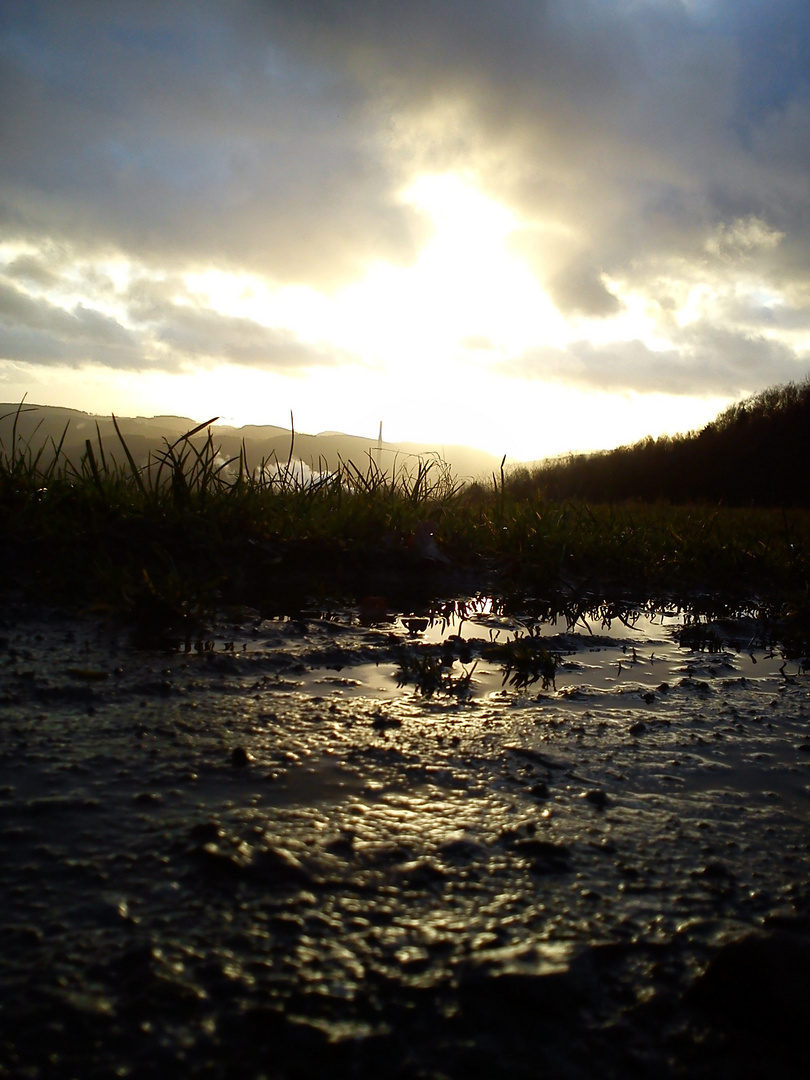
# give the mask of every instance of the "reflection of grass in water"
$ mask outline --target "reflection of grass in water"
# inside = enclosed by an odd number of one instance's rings
[[[724,642],[720,635],[713,629],[699,622],[695,622],[684,626],[677,635],[679,643],[682,647],[701,652],[717,653],[722,651]]]
[[[472,689],[472,677],[477,665],[477,659],[458,676],[453,674],[455,660],[470,661],[474,649],[485,661],[499,665],[503,676],[502,685],[522,690],[540,681],[544,690],[554,685],[560,656],[549,651],[543,643],[538,625],[521,631],[512,639],[504,642],[478,640],[473,643],[464,641],[460,636],[452,635],[440,646],[428,647],[418,646],[402,652],[399,659],[398,686],[413,684],[423,696],[430,697],[435,693],[442,693],[463,700],[470,696]]]
[[[0,556],[6,565],[6,584],[25,584],[35,595],[107,604],[161,623],[192,619],[198,610],[229,602],[269,604],[294,574],[312,591],[328,593],[347,565],[368,576],[382,563],[390,574],[409,569],[413,582],[432,576],[441,591],[441,575],[461,568],[483,576],[496,570],[501,588],[515,588],[550,597],[549,606],[580,604],[588,610],[622,583],[640,595],[711,588],[738,597],[758,593],[783,602],[791,610],[791,632],[798,642],[807,636],[810,615],[810,516],[806,512],[635,504],[614,506],[552,501],[511,488],[502,473],[490,486],[460,484],[438,458],[419,462],[411,469],[384,473],[370,457],[364,470],[350,461],[305,477],[293,459],[294,434],[287,462],[270,459],[251,466],[244,451],[229,461],[221,457],[206,424],[195,428],[144,463],[137,464],[119,431],[116,448],[88,439],[81,461],[68,461],[59,442],[36,451],[17,436],[16,416],[10,446],[0,445]],[[419,545],[426,534],[432,545]]]
[[[404,654],[399,660],[398,686],[402,687],[411,684],[415,685],[417,691],[427,698],[431,698],[435,692],[454,697],[459,700],[463,700],[470,696],[472,689],[472,676],[476,667],[475,663],[460,675],[453,675],[452,662],[448,664],[443,656],[427,652],[419,654]]]
[[[560,657],[547,649],[531,630],[509,642],[494,644],[484,650],[487,658],[500,662],[503,674],[503,685],[508,685],[520,690],[541,681],[543,690],[556,686],[555,679]]]

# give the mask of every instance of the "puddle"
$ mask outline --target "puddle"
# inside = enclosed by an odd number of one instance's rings
[[[702,625],[689,639],[717,651],[684,646],[684,616],[644,613],[625,621],[537,624],[530,612],[507,616],[495,601],[477,598],[430,614],[407,612],[364,627],[355,609],[269,620],[250,614],[173,654],[133,652],[124,633],[96,623],[19,618],[5,628],[0,656],[0,811],[1,1057],[16,1076],[123,1075],[231,1076],[237,1060],[244,1075],[403,1076],[536,1075],[593,1076],[597,1059],[611,1076],[741,1075],[759,1053],[782,1076],[806,1074],[764,1025],[739,1053],[724,1024],[690,997],[726,944],[753,934],[788,933],[802,956],[810,923],[808,816],[810,812],[810,684],[800,665],[763,646],[752,618]],[[751,967],[742,978],[758,986],[763,971]]]

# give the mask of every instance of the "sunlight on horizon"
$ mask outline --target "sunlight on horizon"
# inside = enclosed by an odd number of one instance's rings
[[[288,428],[292,411],[297,431],[310,434],[333,430],[376,440],[379,422],[383,421],[383,437],[386,442],[416,442],[434,445],[465,445],[485,450],[512,463],[570,452],[607,449],[656,434],[684,432],[709,422],[729,401],[721,398],[671,400],[667,395],[584,394],[560,385],[529,384],[514,398],[499,380],[491,379],[475,402],[467,400],[463,406],[448,396],[420,397],[416,392],[398,395],[388,380],[365,374],[348,378],[345,370],[330,373],[316,392],[303,382],[266,373],[248,373],[237,385],[232,368],[224,367],[197,374],[192,380],[160,374],[122,376],[112,409],[103,407],[91,382],[80,404],[68,400],[56,379],[42,404],[65,404],[88,411],[126,415],[181,414],[199,423],[217,415],[221,423],[239,427],[246,425],[271,425]]]
[[[315,382],[263,372],[247,372],[223,365],[188,376],[153,372],[120,372],[113,384],[100,369],[84,368],[81,386],[77,388],[74,369],[51,368],[44,377],[26,381],[27,403],[60,406],[103,415],[137,416],[179,415],[200,423],[218,415],[220,423],[236,426],[269,425],[289,428],[291,410],[297,431],[313,434],[329,430],[376,439],[380,420],[386,442],[418,442],[437,446],[458,444],[482,449],[513,463],[566,453],[612,448],[652,435],[681,433],[702,427],[730,403],[729,397],[675,398],[663,394],[585,393],[563,385],[534,382],[516,385],[488,374],[480,380],[476,394],[466,393],[462,401],[451,393],[421,395],[415,387],[407,393],[383,373],[344,368],[326,372]],[[7,390],[9,379],[0,379],[0,397],[14,404],[23,396]]]

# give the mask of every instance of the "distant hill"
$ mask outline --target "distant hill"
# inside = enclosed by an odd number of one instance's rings
[[[649,438],[632,445],[596,454],[573,455],[544,462],[532,469],[519,469],[512,474],[513,491],[542,491],[551,499],[580,498],[594,503],[630,500],[659,501],[681,504],[706,502],[731,506],[810,507],[810,379],[802,383],[771,387],[728,408],[702,430],[674,437]]]
[[[443,446],[424,444],[383,442],[378,452],[376,440],[335,432],[313,435],[295,432],[293,458],[318,471],[335,469],[339,461],[352,462],[364,472],[370,458],[387,471],[422,458],[439,457],[447,463],[457,478],[489,478],[499,467],[500,459],[483,451],[461,446]],[[6,453],[10,452],[15,421],[18,444],[30,444],[34,452],[46,446],[45,459],[64,434],[63,453],[78,465],[85,448],[85,440],[90,439],[98,457],[98,433],[107,456],[123,464],[125,457],[111,418],[60,407],[24,404],[18,415],[19,403],[0,403],[0,441]],[[214,441],[225,457],[237,456],[243,443],[250,466],[258,466],[262,460],[275,458],[283,464],[287,462],[290,451],[291,434],[288,429],[270,425],[249,425],[239,428],[216,424],[212,426]],[[166,440],[171,443],[198,425],[200,421],[178,416],[116,417],[128,447],[138,463],[145,463],[149,454],[165,449]]]

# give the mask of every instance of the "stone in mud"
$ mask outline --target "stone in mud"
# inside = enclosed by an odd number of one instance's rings
[[[0,942],[6,953],[16,947],[31,947],[40,945],[43,940],[43,934],[37,927],[27,924],[13,924],[0,927]]]
[[[603,809],[610,801],[606,792],[602,789],[590,789],[582,794],[582,798],[598,809]]]
[[[198,844],[203,844],[216,841],[223,835],[223,831],[220,825],[216,821],[199,822],[192,827],[189,834],[191,839]]]
[[[401,727],[402,723],[401,717],[389,716],[379,712],[372,717],[371,726],[377,730],[385,730],[392,728]]]
[[[249,882],[267,887],[291,887],[312,886],[313,877],[304,865],[291,853],[285,849],[274,845],[255,847],[237,838],[227,838],[218,833],[217,838],[197,845],[190,852],[192,859],[211,883],[227,885],[239,881]]]
[[[446,871],[434,860],[430,858],[423,858],[407,862],[397,867],[396,873],[403,887],[418,889],[428,888],[433,885],[443,882],[447,876]]]
[[[460,969],[458,991],[460,1004],[467,1020],[485,1022],[488,1030],[499,1029],[506,1030],[517,1024],[525,1031],[524,1025],[528,1022],[534,1025],[563,1016],[567,1018],[583,1003],[591,989],[593,974],[588,956],[568,943],[550,944],[512,946],[484,951],[471,957]]]
[[[68,793],[63,795],[48,795],[29,799],[23,805],[24,810],[32,816],[57,817],[76,811],[97,811],[101,809],[102,805],[99,799],[74,793]]]
[[[573,761],[553,756],[548,753],[535,750],[533,748],[507,744],[503,749],[535,765],[541,766],[550,772],[556,769],[566,770],[573,767]]]
[[[155,803],[160,803],[164,799],[160,793],[151,791],[142,791],[134,794],[133,797],[133,802],[140,804]]]
[[[194,861],[209,881],[220,883],[230,882],[244,876],[249,860],[246,852],[237,847],[226,844],[220,844],[212,841],[199,845],[192,850],[191,855]]]
[[[355,837],[353,833],[348,832],[344,832],[340,835],[329,842],[323,847],[325,852],[345,858],[351,858],[355,853]]]
[[[455,862],[467,862],[476,861],[484,865],[488,855],[487,849],[483,845],[465,837],[458,837],[447,841],[439,846],[438,851],[443,858]]]
[[[570,860],[570,849],[564,845],[532,838],[517,840],[513,845],[515,851],[529,859],[532,872],[543,875],[547,874],[571,872],[572,868]]]
[[[244,747],[238,746],[233,749],[231,755],[231,762],[234,767],[241,768],[249,765],[252,759]]]
[[[726,881],[734,878],[733,871],[725,864],[719,861],[710,861],[701,870],[693,872],[691,876],[709,879]]]
[[[247,871],[251,879],[265,884],[276,885],[311,886],[314,882],[313,875],[296,856],[284,848],[273,845],[269,845],[255,850]]]
[[[810,936],[774,931],[767,933],[755,932],[727,944],[714,956],[704,973],[697,978],[687,993],[686,1000],[727,1028],[743,1030],[750,1035],[769,1040],[783,1040],[810,1031]]]

